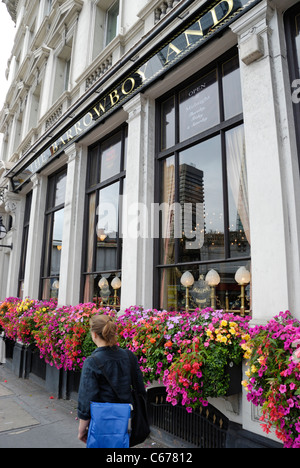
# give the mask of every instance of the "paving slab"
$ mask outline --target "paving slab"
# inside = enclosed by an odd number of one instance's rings
[[[13,395],[13,392],[7,388],[0,384],[0,397],[9,396],[9,395]]]
[[[0,399],[0,433],[17,429],[31,427],[39,424],[39,422],[34,418],[26,411],[16,402],[12,398],[2,397]]]

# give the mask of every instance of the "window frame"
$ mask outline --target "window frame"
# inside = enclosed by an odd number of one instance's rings
[[[64,174],[67,179],[67,167],[65,166],[60,169],[49,177],[48,183],[45,212],[44,217],[44,224],[43,247],[43,255],[41,264],[40,283],[40,298],[43,299],[44,282],[47,280],[55,280],[60,278],[60,272],[56,275],[51,274],[51,261],[52,255],[51,255],[53,236],[54,218],[56,213],[64,209],[65,205],[65,201],[55,206],[55,195],[58,177]],[[50,233],[52,233],[51,238],[49,239],[49,243],[47,246],[47,231],[48,221],[50,224]],[[47,275],[44,274],[47,267]],[[53,198],[51,204],[51,196]],[[47,265],[46,264],[46,259],[48,260]]]
[[[125,164],[126,158],[125,154],[126,146],[126,139],[128,135],[128,125],[124,124],[119,127],[88,148],[88,159],[86,181],[85,214],[84,219],[84,228],[82,256],[81,295],[82,301],[84,301],[85,287],[86,281],[88,276],[100,277],[103,275],[111,275],[115,274],[121,276],[122,272],[122,245],[121,228],[120,223],[122,219],[122,206],[119,205],[118,227],[117,240],[117,268],[110,270],[97,270],[96,266],[97,256],[97,241],[96,230],[94,234],[93,257],[92,261],[93,271],[87,271],[88,245],[89,231],[89,217],[90,213],[89,206],[90,197],[94,194],[96,195],[94,218],[94,224],[96,227],[98,218],[97,209],[99,206],[99,199],[101,190],[113,185],[119,182],[119,197],[124,196],[124,185],[126,177],[126,171]],[[101,182],[100,172],[101,160],[101,147],[105,142],[120,133],[121,136],[120,172]],[[92,168],[90,157],[93,150],[97,150],[97,174],[99,174],[99,179],[96,184],[89,186],[89,184]]]
[[[22,288],[22,283],[24,283],[25,277],[26,265],[27,255],[28,239],[30,223],[30,219],[32,202],[32,190],[26,196],[25,205],[24,220],[23,224],[22,243],[21,257],[20,261],[18,285],[19,297],[21,297]]]
[[[105,28],[104,47],[105,48],[106,47],[118,36],[120,27],[120,0],[115,0],[106,11]],[[115,8],[118,3],[118,15],[117,19],[116,32],[114,36],[114,37],[109,39],[109,16],[111,11]]]
[[[297,15],[300,15],[300,6],[299,2],[298,2],[284,13],[284,20],[285,34],[287,50],[287,57],[291,86],[294,80],[300,80],[299,72],[298,72],[295,58],[297,55],[295,40],[295,34],[296,30],[295,19]],[[300,171],[300,132],[296,130],[300,128],[300,102],[298,103],[292,103],[295,125],[296,142],[297,146],[298,158],[298,165]],[[300,62],[299,67],[300,69]]]
[[[154,202],[157,204],[161,203],[160,197],[160,193],[162,186],[162,162],[173,155],[175,159],[175,202],[179,202],[179,189],[178,185],[179,175],[179,156],[181,152],[185,150],[219,135],[221,139],[222,172],[223,192],[224,228],[224,257],[216,258],[209,260],[199,260],[187,262],[179,262],[179,245],[180,239],[175,239],[175,263],[165,265],[160,263],[160,238],[154,240],[153,299],[154,307],[160,308],[160,273],[165,269],[178,267],[179,269],[184,268],[187,270],[199,265],[212,265],[230,263],[251,262],[251,245],[250,247],[250,256],[232,257],[230,253],[229,207],[226,146],[226,132],[232,129],[244,124],[243,112],[225,120],[224,98],[222,80],[222,67],[226,61],[234,58],[238,53],[237,49],[233,48],[200,70],[192,76],[185,82],[178,85],[162,96],[156,102],[156,120],[159,122],[156,128],[155,161],[155,198]],[[203,76],[215,69],[216,67],[218,79],[219,102],[220,122],[216,125],[183,141],[179,138],[180,130],[179,107],[180,92]],[[175,103],[175,145],[162,149],[162,104],[172,97],[174,95]]]

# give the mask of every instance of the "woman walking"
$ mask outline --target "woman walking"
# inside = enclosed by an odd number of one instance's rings
[[[120,348],[117,344],[117,340],[116,325],[110,316],[103,315],[93,316],[91,320],[91,336],[97,348],[85,361],[82,371],[78,399],[78,410],[79,426],[78,437],[82,442],[87,443],[88,439],[88,434],[91,418],[91,403],[133,403],[131,389],[132,382],[130,369],[132,356],[134,357],[135,371],[137,378],[137,389],[139,393],[146,394],[141,371],[139,367],[137,359],[134,355],[130,356],[130,351]]]

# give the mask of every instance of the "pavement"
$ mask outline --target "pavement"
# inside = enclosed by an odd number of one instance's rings
[[[36,383],[30,380],[18,379],[9,368],[4,365],[0,365],[0,448],[70,448],[83,449],[87,446],[77,439],[78,426],[77,411],[77,402],[73,400],[58,400]],[[143,443],[135,448],[142,449],[146,448],[161,449],[168,447],[151,436]]]

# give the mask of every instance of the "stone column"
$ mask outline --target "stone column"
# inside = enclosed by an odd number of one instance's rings
[[[32,201],[30,217],[30,223],[28,237],[28,242],[26,263],[24,285],[24,293],[23,297],[28,297],[31,299],[39,299],[39,294],[41,275],[41,262],[43,254],[42,250],[43,246],[44,223],[45,217],[45,210],[48,180],[46,176],[35,174],[31,179],[33,184],[32,193]]]
[[[151,236],[151,205],[154,200],[154,162],[155,158],[154,145],[154,133],[155,107],[152,101],[140,94],[125,104],[124,109],[128,114],[128,145],[126,179],[126,189],[124,202],[123,231],[124,235],[123,248],[121,306],[123,310],[133,305],[140,305],[146,308],[151,308],[153,300],[153,240]]]
[[[75,305],[80,303],[81,266],[82,258],[82,250],[85,196],[87,153],[86,148],[73,144],[64,151],[68,157],[68,164],[66,188],[64,216],[63,238],[61,256],[60,279],[60,284],[58,301],[59,305]]]
[[[249,193],[252,269],[252,296],[253,322],[264,323],[281,311],[289,309],[299,318],[300,310],[300,266],[299,237],[300,229],[296,203],[300,198],[300,191],[299,175],[287,59],[286,55],[282,12],[274,8],[274,3],[264,0],[246,13],[231,26],[232,31],[238,35],[245,129],[246,149]]]

